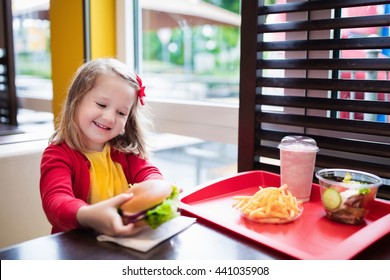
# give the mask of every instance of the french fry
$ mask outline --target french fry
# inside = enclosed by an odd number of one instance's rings
[[[237,196],[233,197],[234,202],[233,207],[239,210],[244,217],[262,223],[285,223],[293,220],[298,217],[302,213],[303,209],[301,205],[303,203],[297,200],[288,190],[286,183],[278,188],[274,187],[266,187],[268,188],[259,187],[259,190],[253,196]]]

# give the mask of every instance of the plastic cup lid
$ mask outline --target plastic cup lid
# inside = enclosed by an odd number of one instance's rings
[[[283,138],[278,146],[279,149],[300,150],[306,150],[319,152],[319,149],[315,140],[311,138],[306,136],[293,135],[291,136],[286,136]]]

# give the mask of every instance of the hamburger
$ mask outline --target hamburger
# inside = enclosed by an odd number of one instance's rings
[[[178,206],[179,204],[179,199],[178,199],[180,191],[175,185],[171,185],[161,181],[161,184],[139,185],[140,184],[130,185],[128,192],[134,194],[133,198],[119,206],[119,213],[122,217],[123,223],[126,224],[133,223],[137,226],[142,226],[147,225],[151,228],[154,229],[166,222],[178,216],[179,216]]]

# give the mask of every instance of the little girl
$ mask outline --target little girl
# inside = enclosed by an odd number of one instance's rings
[[[87,62],[78,69],[69,88],[67,98],[60,116],[58,126],[42,156],[40,187],[43,208],[49,221],[53,226],[52,233],[70,230],[76,228],[91,228],[106,235],[128,235],[134,232],[133,224],[123,225],[122,220],[117,211],[118,206],[130,199],[131,195],[125,193],[129,184],[142,184],[146,186],[154,184],[166,184],[160,171],[147,160],[148,155],[145,137],[148,122],[142,109],[145,95],[141,79],[130,72],[127,66],[115,59],[105,58]]]

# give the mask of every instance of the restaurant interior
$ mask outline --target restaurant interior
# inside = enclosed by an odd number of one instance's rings
[[[189,258],[288,259],[333,258],[390,259],[390,215],[390,72],[389,1],[373,0],[338,1],[274,0],[166,0],[162,1],[144,0],[82,0],[2,0],[0,8],[0,167],[1,188],[0,209],[0,257],[5,258],[38,258],[185,259]],[[95,249],[97,241],[77,231],[55,236],[55,241],[49,240],[51,227],[42,209],[39,187],[41,155],[56,127],[56,119],[60,112],[71,77],[82,62],[101,57],[115,57],[143,76],[146,87],[146,103],[153,115],[154,131],[150,137],[152,145],[152,160],[161,170],[167,180],[183,189],[183,212],[198,219],[196,224],[148,252],[142,253],[107,245]],[[289,241],[275,241],[256,226],[253,230],[229,225],[229,221],[219,222],[196,208],[207,197],[219,197],[212,190],[202,191],[205,187],[216,186],[234,193],[229,181],[222,187],[225,178],[233,178],[240,185],[239,175],[253,172],[281,174],[279,141],[290,134],[314,138],[318,147],[312,181],[317,187],[319,182],[314,172],[327,168],[339,168],[363,171],[381,177],[381,183],[376,194],[376,209],[362,225],[344,230],[342,236],[333,237],[336,248],[326,251],[290,247]],[[208,253],[195,248],[192,240],[221,243],[218,248],[213,245]],[[36,248],[56,242],[52,252],[37,252]],[[369,241],[352,249],[358,238],[371,235]],[[289,235],[279,228],[271,232],[276,236]],[[86,254],[76,252],[72,246],[82,246]],[[319,206],[321,198],[313,192],[312,197]],[[333,231],[332,225],[314,231]],[[308,237],[307,242],[317,246],[317,242]],[[225,246],[226,252],[213,251]],[[204,205],[213,211],[213,203]],[[68,243],[70,248],[58,249]]]

